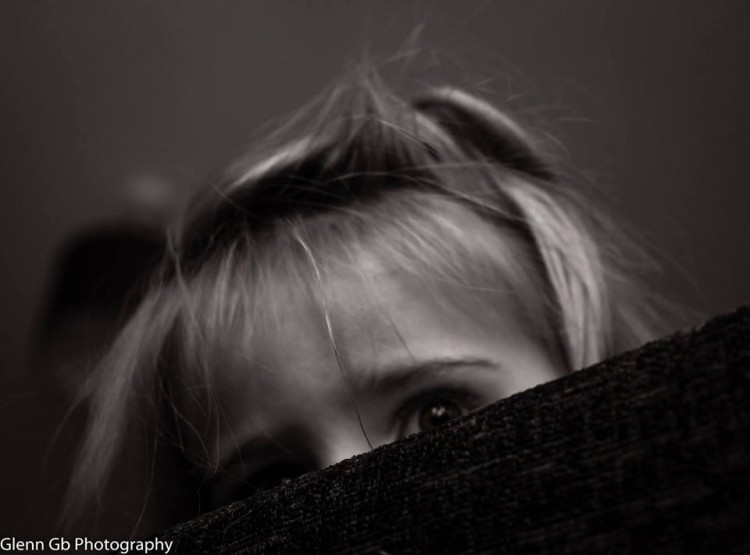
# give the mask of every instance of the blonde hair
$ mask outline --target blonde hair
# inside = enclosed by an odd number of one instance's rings
[[[256,299],[274,288],[274,276],[292,276],[305,283],[320,280],[317,263],[337,253],[352,261],[360,252],[376,252],[403,270],[428,279],[448,280],[481,290],[496,287],[514,291],[523,317],[573,371],[651,339],[656,320],[628,262],[641,259],[566,175],[547,144],[487,102],[459,90],[444,88],[431,90],[409,102],[382,85],[378,76],[366,71],[339,83],[234,165],[191,205],[172,237],[171,252],[145,300],[124,329],[89,384],[90,418],[79,460],[72,479],[68,514],[73,516],[103,483],[133,419],[147,406],[156,415],[165,405],[174,422],[168,439],[184,452],[188,443],[201,445],[210,461],[211,442],[221,424],[221,399],[212,385],[215,355],[231,326],[251,326],[260,319]],[[455,223],[455,213],[470,214],[488,233],[472,234]],[[200,411],[200,418],[189,418],[190,406]]]

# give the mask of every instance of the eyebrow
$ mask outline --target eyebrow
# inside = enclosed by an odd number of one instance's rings
[[[500,364],[489,359],[471,357],[465,358],[439,358],[420,361],[412,361],[373,368],[367,372],[365,377],[361,381],[361,386],[363,391],[383,393],[421,382],[433,376],[461,369],[496,370],[500,369]]]

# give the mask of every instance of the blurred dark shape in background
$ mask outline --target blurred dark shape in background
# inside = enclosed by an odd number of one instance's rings
[[[41,372],[56,374],[56,382],[71,393],[77,390],[81,380],[90,372],[90,367],[106,349],[121,327],[138,305],[147,289],[154,270],[165,254],[166,230],[179,204],[176,192],[168,182],[153,175],[143,175],[131,180],[127,186],[121,215],[112,221],[80,229],[61,246],[56,269],[52,271],[48,297],[44,306],[37,339],[32,346],[32,358],[38,361]]]
[[[44,358],[43,368],[47,371],[55,370],[59,380],[71,391],[85,374],[86,362],[95,359],[108,345],[143,297],[151,273],[163,255],[164,246],[163,235],[156,229],[113,223],[90,228],[80,232],[63,247],[61,261],[53,283],[51,296],[44,315],[36,352]]]

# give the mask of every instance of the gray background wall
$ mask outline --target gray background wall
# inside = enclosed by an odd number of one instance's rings
[[[520,99],[555,127],[579,167],[613,196],[617,208],[665,263],[663,273],[652,277],[653,286],[687,307],[707,315],[724,311],[750,299],[750,192],[746,170],[750,149],[750,65],[750,6],[747,2],[554,0],[463,1],[221,0],[210,1],[78,0],[67,2],[10,0],[0,3],[0,352],[4,382],[0,397],[3,450],[0,488],[4,491],[0,532],[46,529],[44,523],[32,524],[37,496],[51,471],[38,463],[55,425],[39,407],[44,397],[24,372],[24,347],[36,322],[56,251],[62,239],[81,226],[110,219],[121,212],[126,185],[142,174],[157,175],[187,192],[240,148],[259,124],[294,109],[332,80],[365,43],[381,56],[395,51],[418,23],[425,23],[421,46],[436,51],[443,62],[428,71],[440,81]]]

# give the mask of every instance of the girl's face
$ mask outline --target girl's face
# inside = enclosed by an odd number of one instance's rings
[[[306,291],[278,283],[266,298],[263,321],[254,327],[251,338],[239,333],[229,343],[218,386],[227,425],[218,442],[219,472],[213,482],[210,504],[217,507],[308,471],[321,468],[370,450],[354,409],[355,403],[368,438],[374,447],[422,431],[560,375],[563,367],[522,325],[516,301],[508,292],[477,293],[455,284],[425,285],[424,280],[391,270],[374,260],[364,260],[356,270],[343,268],[325,276],[325,296],[342,367],[338,363],[326,326],[319,289],[312,287]]]

